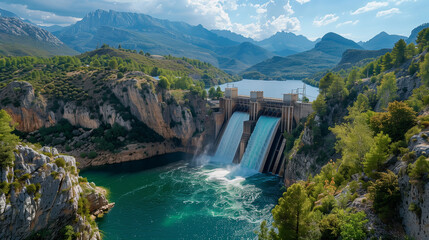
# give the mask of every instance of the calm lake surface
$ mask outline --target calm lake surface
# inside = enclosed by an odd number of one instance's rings
[[[202,157],[195,159],[185,154],[171,154],[150,159],[93,168],[82,171],[81,175],[88,178],[88,181],[93,182],[110,190],[110,201],[115,202],[115,207],[98,222],[100,230],[104,233],[104,239],[252,239],[257,236],[252,232],[258,229],[261,221],[265,219],[270,219],[270,212],[281,195],[282,184],[280,178],[264,174],[257,174],[246,178],[240,177],[228,177],[229,173],[239,166],[231,165],[222,165],[210,162],[210,157]]]
[[[306,94],[308,98],[312,101],[316,99],[319,93],[319,89],[310,85],[306,84],[300,80],[275,81],[261,80],[251,80],[245,79],[240,81],[231,83],[224,84],[220,85],[221,89],[224,91],[227,86],[231,87],[233,86],[238,88],[238,95],[245,95],[249,96],[251,91],[264,91],[264,97],[280,98],[282,99],[284,93],[291,93],[292,90],[299,88],[303,88],[304,84],[306,87]]]

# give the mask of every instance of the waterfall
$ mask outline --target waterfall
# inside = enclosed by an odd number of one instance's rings
[[[234,112],[227,125],[227,127],[224,132],[221,140],[219,144],[216,152],[215,157],[218,161],[225,163],[232,163],[240,142],[242,136],[243,130],[243,122],[249,120],[249,114],[241,112]]]
[[[268,148],[271,142],[277,126],[280,119],[278,118],[263,116],[261,116],[258,121],[254,130],[250,138],[241,162],[240,166],[243,167],[254,170],[259,171],[262,163],[269,149]]]

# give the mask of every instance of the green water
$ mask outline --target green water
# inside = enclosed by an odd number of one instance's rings
[[[111,190],[110,200],[116,203],[115,207],[103,218],[98,221],[99,227],[104,234],[104,239],[253,239],[256,235],[252,232],[258,228],[260,223],[263,219],[270,219],[270,212],[276,203],[281,194],[281,184],[279,178],[263,174],[258,174],[245,178],[228,176],[235,166],[223,166],[210,164],[208,158],[193,159],[183,154],[173,154],[145,160],[93,168],[82,171],[81,175],[96,183]]]

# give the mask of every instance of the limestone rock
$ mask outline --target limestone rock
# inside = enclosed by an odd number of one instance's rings
[[[84,197],[91,197],[84,194],[88,192],[97,192],[90,184],[79,184],[75,158],[68,156],[56,156],[63,158],[66,163],[65,167],[59,167],[54,163],[54,159],[44,155],[26,146],[18,145],[15,154],[15,158],[14,167],[7,167],[0,170],[1,181],[9,183],[15,182],[19,184],[20,188],[11,187],[11,191],[7,194],[0,194],[0,229],[8,229],[8,231],[0,231],[0,239],[24,239],[34,233],[43,230],[48,230],[51,239],[58,239],[61,229],[67,225],[71,225],[75,231],[81,232],[81,239],[101,239],[98,229],[94,228],[90,225],[86,216],[81,216],[77,213],[79,198]],[[106,209],[109,204],[104,196],[100,193],[96,197],[98,204],[94,206],[93,211],[97,211],[97,208]],[[52,153],[55,155],[59,153],[55,148],[45,147],[41,151]],[[5,178],[10,172],[15,174],[11,179]],[[25,176],[31,176],[25,180],[17,181],[17,179]],[[30,189],[31,184],[35,185]]]

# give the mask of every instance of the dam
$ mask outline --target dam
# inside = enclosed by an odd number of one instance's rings
[[[239,164],[243,167],[276,175],[283,176],[285,160],[284,151],[286,144],[286,140],[282,134],[286,132],[291,132],[301,119],[306,117],[313,112],[311,103],[302,102],[298,100],[298,93],[283,94],[283,99],[271,98],[264,97],[262,91],[251,91],[249,96],[238,95],[238,89],[233,87],[231,88],[225,88],[225,96],[219,100],[218,111],[214,113],[215,125],[215,147],[217,146],[215,157],[221,157],[225,163],[234,163]]]

